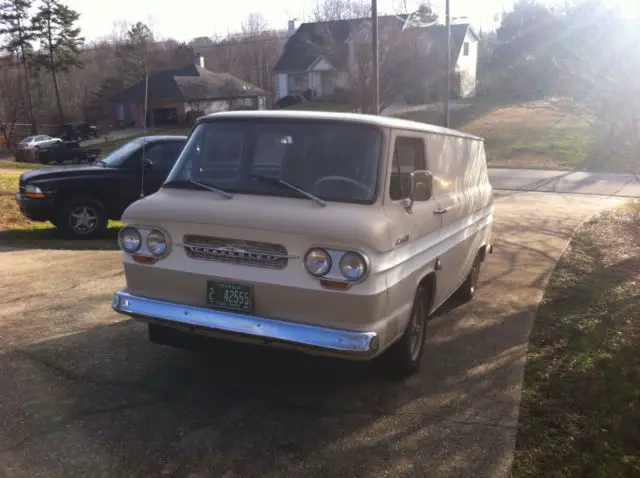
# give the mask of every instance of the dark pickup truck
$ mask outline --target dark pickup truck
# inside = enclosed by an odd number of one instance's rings
[[[38,169],[23,173],[19,179],[19,192],[15,195],[21,211],[27,218],[36,221],[50,221],[66,236],[72,238],[94,238],[102,235],[106,232],[109,219],[118,220],[126,208],[140,197],[143,183],[145,196],[152,194],[159,189],[178,157],[186,140],[187,136],[151,136],[132,140],[91,165],[79,165]]]
[[[102,151],[98,148],[84,148],[79,146],[78,142],[72,141],[62,142],[54,143],[37,151],[37,160],[43,164],[53,163],[60,163],[69,160],[75,164],[81,163],[83,161],[93,162],[99,156]]]

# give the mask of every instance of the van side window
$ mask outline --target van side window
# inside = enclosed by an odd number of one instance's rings
[[[409,197],[411,183],[410,175],[413,171],[426,169],[424,146],[423,140],[419,138],[397,137],[395,141],[389,192],[391,200],[400,200]]]

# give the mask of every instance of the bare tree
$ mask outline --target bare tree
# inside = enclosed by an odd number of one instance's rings
[[[19,119],[25,112],[24,104],[22,100],[23,90],[23,83],[20,77],[20,73],[17,67],[5,65],[0,69],[0,130],[2,134],[5,146],[9,149],[11,148],[15,126]]]
[[[232,108],[237,102],[239,96],[242,92],[242,89],[238,85],[232,78],[228,78],[224,83],[221,89],[222,93],[228,104],[229,108]]]
[[[210,39],[212,43],[207,45],[205,40],[198,38],[196,50],[205,57],[205,66],[210,70],[234,75],[267,91],[275,92],[275,86],[273,68],[278,60],[286,42],[286,33],[270,29],[262,14],[252,12],[241,25],[240,33]]]
[[[371,13],[371,2],[366,0],[321,0],[313,10],[311,16],[311,21],[316,22],[320,22],[358,18],[370,17]]]
[[[320,40],[315,46],[319,55],[324,55],[336,69],[338,74],[345,74],[355,105],[365,112],[371,112],[373,96],[372,86],[373,68],[371,41],[372,29],[371,21],[367,19],[350,23],[351,30],[347,43],[335,38],[331,23],[319,25]],[[386,21],[380,22],[379,29],[380,48],[379,53],[380,95],[382,109],[404,92],[407,83],[416,79],[415,70],[420,64],[419,50],[416,46],[414,35],[405,34],[402,29],[402,21],[393,17],[386,17]]]

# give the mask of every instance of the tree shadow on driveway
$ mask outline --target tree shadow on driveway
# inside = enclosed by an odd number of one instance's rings
[[[584,214],[570,216],[562,212],[568,203],[535,193],[507,199],[515,203],[508,208],[499,205],[500,220],[494,228],[499,248],[487,260],[475,299],[429,321],[428,344],[420,374],[399,383],[380,378],[370,365],[315,358],[267,348],[222,344],[206,356],[147,343],[145,326],[109,313],[111,294],[119,277],[110,277],[101,282],[90,282],[85,275],[74,277],[63,294],[54,287],[33,301],[24,301],[18,317],[0,315],[0,378],[3,388],[0,405],[0,470],[11,476],[165,476],[268,477],[313,476],[500,477],[508,474],[516,434],[522,374],[527,340],[543,288],[572,231]],[[105,264],[111,264],[111,253],[88,253],[103,258]],[[63,300],[52,300],[57,292]]]
[[[505,449],[494,444],[510,441],[515,433],[515,417],[502,411],[516,409],[513,376],[523,356],[523,344],[515,339],[496,347],[495,335],[527,320],[520,316],[506,317],[488,327],[450,334],[471,303],[429,326],[429,345],[421,374],[399,383],[381,378],[371,365],[310,357],[289,352],[259,347],[221,343],[208,354],[196,354],[147,343],[145,327],[130,320],[52,339],[2,355],[3,383],[8,384],[1,416],[0,460],[10,473],[27,469],[29,477],[41,472],[49,476],[143,476],[164,472],[174,476],[203,473],[208,476],[378,476],[382,469],[399,476],[470,476],[494,476],[506,466]],[[475,307],[483,307],[481,290]]]

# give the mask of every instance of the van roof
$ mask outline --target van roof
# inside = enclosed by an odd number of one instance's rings
[[[420,122],[387,116],[355,113],[291,110],[256,110],[228,111],[213,113],[199,118],[197,123],[206,122],[221,118],[237,118],[292,119],[314,119],[363,123],[383,127],[403,129],[461,137],[476,140],[483,141],[483,138],[456,130]]]

